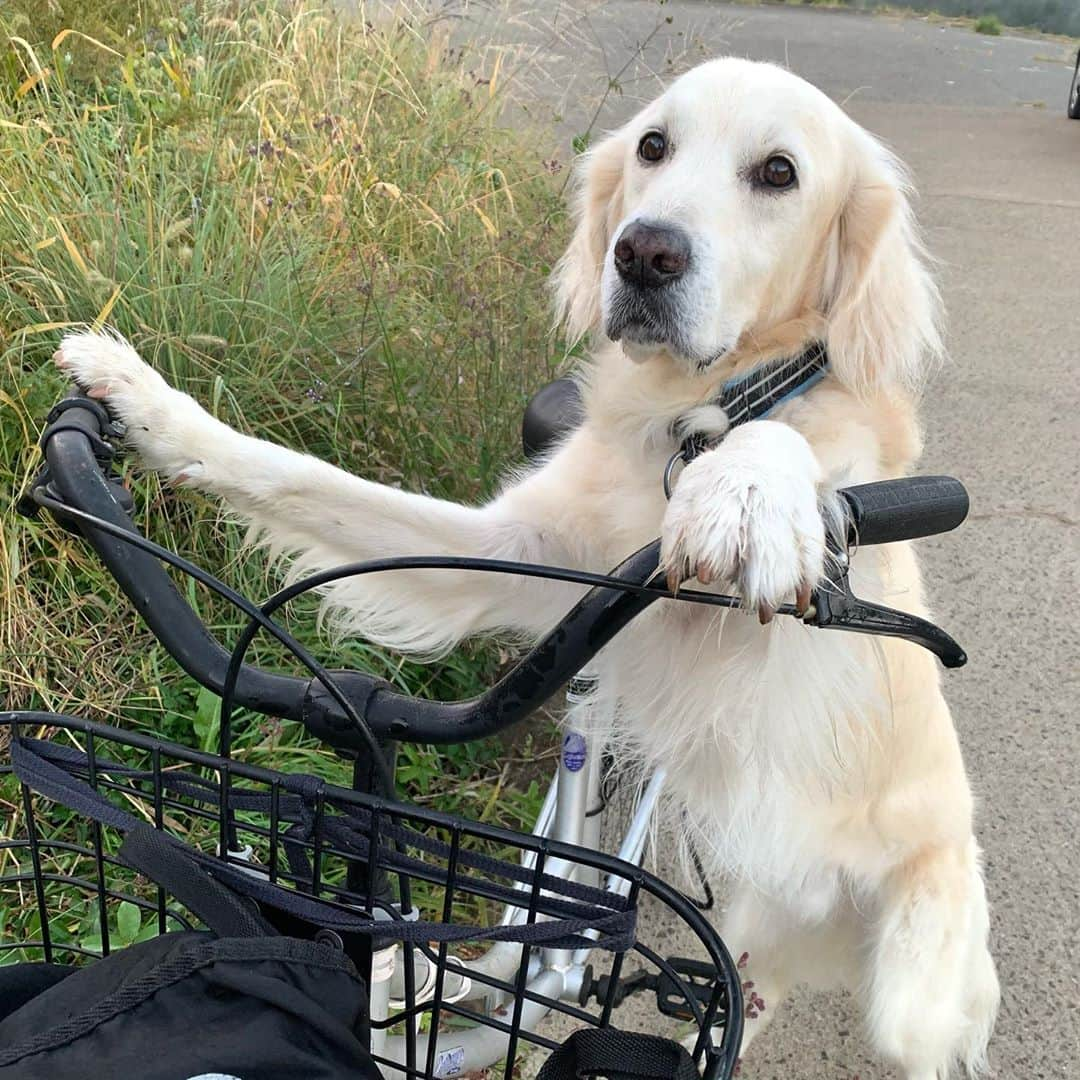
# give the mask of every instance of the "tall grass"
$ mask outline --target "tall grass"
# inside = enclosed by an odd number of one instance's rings
[[[213,741],[214,698],[198,694],[146,633],[82,543],[46,520],[26,521],[12,508],[41,463],[35,441],[49,407],[66,389],[48,361],[63,328],[82,323],[114,324],[170,379],[238,428],[297,446],[377,480],[469,501],[490,493],[502,468],[515,457],[521,405],[562,358],[547,334],[543,283],[563,231],[558,195],[537,142],[500,119],[503,53],[455,48],[419,11],[339,20],[305,3],[63,3],[29,0],[0,9],[0,641],[0,707],[45,707],[149,728],[188,743]],[[243,548],[243,533],[208,503],[128,471],[141,524],[153,538],[213,569],[250,596],[266,595],[275,574]],[[433,672],[353,642],[333,646],[333,665],[373,669],[413,691],[460,697],[490,679],[501,659],[493,649],[467,650]],[[491,749],[463,748],[447,763],[410,749],[403,774],[414,794],[440,795],[454,809],[490,808],[490,779],[504,774]],[[343,768],[279,724],[248,717],[242,747],[279,767],[316,769],[340,780]],[[226,640],[236,631],[237,618],[200,591],[188,591],[203,616]],[[294,629],[326,658],[309,606],[297,613]],[[453,782],[455,772],[470,777],[478,790]],[[270,663],[277,655],[263,645],[257,658]]]

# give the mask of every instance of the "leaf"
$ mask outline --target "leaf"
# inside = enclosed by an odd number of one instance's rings
[[[168,62],[164,56],[159,56],[159,60],[163,68],[168,76],[178,88],[182,88],[183,82],[180,75],[176,69]]]
[[[52,332],[58,329],[64,329],[78,325],[77,323],[68,321],[51,321],[53,322],[38,323],[29,325],[20,329],[19,333],[25,336],[42,333]]]
[[[73,35],[89,42],[118,58],[122,57],[122,54],[99,40],[89,35],[82,33],[71,28],[65,28],[58,33],[53,40],[50,47],[54,52],[67,37]]]
[[[132,943],[137,943],[145,941],[158,936],[158,923],[155,917],[143,925],[135,937]]]
[[[86,262],[59,219],[54,217],[53,221],[67,250],[70,257],[80,271],[86,276],[89,272]]]
[[[135,57],[133,52],[126,57],[121,67],[122,79],[134,97],[139,97],[139,91],[134,76]]]
[[[112,294],[93,321],[92,328],[96,331],[100,331],[108,318],[114,306],[122,291],[122,286],[117,285]]]
[[[138,906],[128,901],[124,901],[119,904],[117,915],[117,927],[118,937],[124,945],[132,944],[139,932],[141,924],[141,916]]]
[[[591,135],[588,131],[587,132],[574,136],[572,140],[572,147],[575,153],[579,155],[585,153],[589,146],[591,141]]]
[[[38,83],[43,83],[50,75],[50,68],[43,68],[24,79],[15,92],[16,99],[20,99],[30,92]]]
[[[83,949],[100,954],[103,954],[103,945],[100,935],[90,935],[81,939],[80,944]]]
[[[221,402],[227,389],[224,381],[220,374],[214,376],[211,400],[211,415],[216,418],[220,418]]]
[[[439,233],[445,235],[447,231],[446,226],[442,218],[429,204],[416,197],[416,203],[426,211],[431,214],[431,220],[427,223],[435,226]]]
[[[159,59],[170,80],[175,84],[182,98],[187,99],[191,92],[189,83],[182,73],[171,65],[168,62],[162,55]]]
[[[496,227],[489,217],[477,206],[473,206],[474,210],[481,221],[488,234],[494,238],[498,236],[498,231]]]
[[[201,748],[205,751],[212,750],[216,746],[220,729],[220,698],[210,690],[204,687],[200,689],[196,699],[196,711],[193,720],[193,727]]]

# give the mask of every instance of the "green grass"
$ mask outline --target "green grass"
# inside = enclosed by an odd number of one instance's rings
[[[1002,23],[998,16],[994,14],[982,15],[974,21],[974,28],[975,32],[992,36],[997,36],[1001,34],[1002,28]]]
[[[473,501],[492,493],[501,470],[516,460],[521,406],[564,359],[548,332],[545,279],[565,233],[561,203],[539,140],[503,121],[503,54],[480,43],[463,52],[416,15],[339,22],[316,6],[207,0],[187,5],[129,0],[111,4],[25,0],[0,13],[0,707],[52,709],[155,732],[188,745],[214,745],[216,698],[198,690],[152,640],[84,544],[44,518],[28,522],[12,509],[42,463],[35,443],[49,408],[66,390],[49,360],[66,326],[112,323],[160,370],[234,426],[309,451],[378,481]],[[538,789],[516,777],[515,761],[536,756],[528,740],[517,751],[493,746],[402,749],[404,794],[469,816],[525,825],[539,802]],[[168,490],[125,465],[140,524],[152,538],[194,559],[252,598],[266,597],[280,573],[244,548],[244,532],[204,499]],[[427,669],[356,641],[331,643],[318,635],[313,602],[290,613],[290,628],[332,666],[372,669],[412,692],[452,699],[473,693],[494,679],[507,658],[491,645],[468,648]],[[255,763],[347,781],[348,767],[287,724],[247,715],[237,723],[236,752]],[[237,616],[199,588],[183,585],[200,615],[227,642],[238,632]],[[9,830],[18,830],[19,809],[10,789],[0,791]],[[277,651],[261,641],[253,659],[289,667]]]
[[[166,2],[75,3],[30,0],[0,13],[0,647],[0,708],[48,708],[152,732],[187,745],[216,748],[218,699],[195,686],[154,642],[84,545],[44,517],[28,522],[13,509],[42,463],[35,442],[49,408],[66,390],[49,359],[66,326],[106,322],[121,329],[158,368],[237,427],[302,448],[380,481],[469,501],[489,495],[504,467],[516,461],[521,406],[564,358],[547,331],[545,279],[566,229],[552,169],[529,134],[502,121],[503,54],[483,47],[462,52],[406,11],[395,20],[338,22],[316,7],[207,2],[181,7]],[[547,741],[543,731],[512,746],[401,747],[398,776],[406,797],[472,818],[528,828],[544,793],[532,778]],[[280,583],[279,571],[245,548],[243,531],[205,500],[170,490],[125,465],[140,524],[152,538],[192,558],[250,596],[261,599]],[[430,669],[355,641],[329,642],[318,634],[314,602],[290,612],[289,628],[331,666],[371,669],[413,693],[456,699],[493,681],[508,658],[493,646],[467,647]],[[349,766],[282,721],[241,714],[235,725],[234,753],[253,763],[348,784]],[[86,945],[98,933],[96,908],[73,894],[62,896],[53,934]],[[24,890],[0,895],[0,940],[25,940],[37,934],[32,896]],[[187,597],[223,641],[234,639],[240,624],[234,613],[202,589],[183,583]],[[0,842],[24,829],[16,787],[0,777]],[[85,843],[86,825],[53,810],[54,827]],[[145,931],[126,907],[114,932],[126,940]],[[289,668],[279,651],[260,641],[254,660]],[[0,875],[11,871],[11,854],[0,849]]]
[[[70,961],[74,949],[102,953],[104,916],[113,949],[159,933],[156,887],[118,860],[124,832],[110,824],[95,831],[86,817],[40,795],[34,797],[34,826],[43,878],[49,935],[61,961]],[[211,857],[219,850],[218,806],[225,777],[220,770],[194,764],[166,750],[156,763],[166,781],[156,797],[152,782],[156,762],[147,750],[100,738],[94,740],[97,790],[116,810],[140,820],[153,821],[160,810],[165,829]],[[248,805],[234,816],[236,851],[249,847],[253,864],[309,891],[313,888],[312,833],[300,838],[290,827],[288,815],[276,823],[271,815],[268,784],[258,779],[233,774],[228,788],[249,798]],[[10,847],[0,841],[0,965],[40,958],[41,918],[32,882],[33,863],[26,846]],[[353,859],[325,827],[317,866],[321,897],[339,900]],[[460,879],[454,897],[454,920],[488,927],[499,921],[499,907]],[[0,802],[7,825],[2,840],[25,836],[17,788],[0,765]],[[515,820],[523,802],[538,798],[532,786],[509,792],[500,781],[489,783],[488,804],[499,802],[503,819]],[[427,918],[442,919],[445,889],[416,879],[412,884],[412,901]],[[518,864],[519,851],[501,843],[467,835],[463,845],[471,851]],[[448,830],[409,818],[397,822],[412,834],[449,845]],[[430,873],[446,865],[446,856],[407,844],[405,850],[412,858],[422,857]],[[327,798],[322,819],[345,824],[351,807]],[[105,882],[112,895],[101,905],[97,890],[97,844],[105,858]],[[182,928],[183,901],[167,899],[168,929]],[[483,880],[507,885],[507,879],[490,867],[479,874]],[[64,734],[84,750],[88,737],[76,731]],[[302,871],[290,856],[306,852],[307,869]],[[117,772],[110,761],[142,774]]]

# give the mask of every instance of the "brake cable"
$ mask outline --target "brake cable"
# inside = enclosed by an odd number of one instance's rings
[[[478,572],[491,572],[554,580],[630,593],[734,609],[742,606],[738,597],[690,590],[671,591],[665,584],[629,582],[609,575],[525,562],[460,556],[402,556],[352,563],[313,574],[277,592],[261,608],[199,566],[147,538],[58,499],[39,487],[31,495],[37,504],[57,514],[73,518],[156,557],[203,584],[248,616],[249,620],[232,653],[222,693],[221,730],[227,734],[231,720],[233,697],[244,655],[259,628],[265,629],[313,674],[360,733],[388,792],[394,792],[393,773],[371,728],[326,669],[310,653],[270,618],[270,614],[296,596],[343,578],[403,569],[453,569]],[[777,614],[799,615],[794,605],[779,606]]]

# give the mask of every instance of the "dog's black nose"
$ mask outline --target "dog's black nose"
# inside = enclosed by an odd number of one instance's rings
[[[639,222],[632,223],[625,228],[614,246],[614,261],[619,274],[626,282],[648,288],[654,288],[673,283],[685,273],[690,261],[690,241],[681,230],[668,226],[652,225]]]

